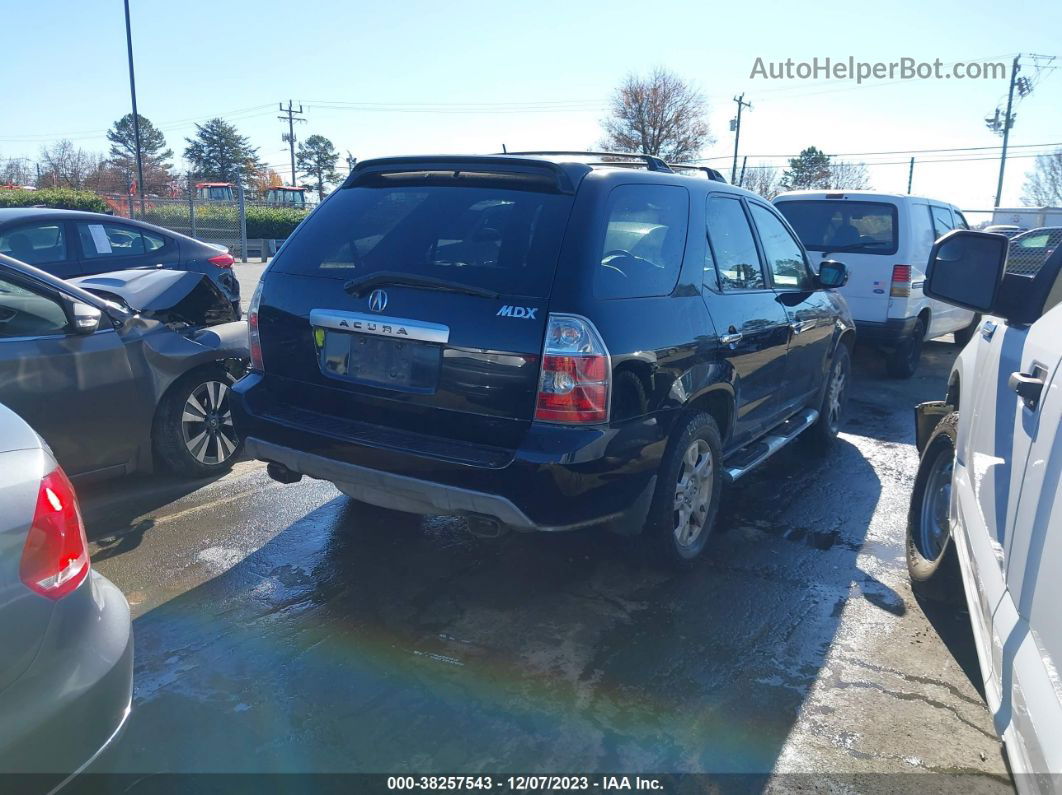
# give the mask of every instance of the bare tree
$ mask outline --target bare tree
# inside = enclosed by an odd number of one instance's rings
[[[65,187],[77,189],[95,187],[91,182],[98,181],[100,169],[104,159],[101,155],[88,152],[74,146],[70,140],[64,139],[49,147],[41,147],[41,187]]]
[[[634,74],[627,76],[612,98],[608,117],[602,121],[604,136],[601,146],[609,151],[634,152],[658,156],[670,161],[683,161],[696,158],[704,147],[713,142],[706,119],[707,103],[703,95],[693,86],[671,72],[658,67],[645,80]]]
[[[33,177],[31,170],[31,163],[28,159],[16,157],[0,160],[0,184],[17,186],[30,185]]]
[[[762,163],[747,166],[740,182],[740,186],[765,198],[771,200],[782,191],[781,180],[781,174],[778,168]]]
[[[1022,196],[1022,200],[1025,205],[1041,207],[1062,205],[1062,147],[1049,154],[1037,156],[1033,170],[1027,173]]]
[[[846,161],[831,161],[829,168],[829,183],[828,188],[833,189],[864,190],[871,188],[866,164]]]

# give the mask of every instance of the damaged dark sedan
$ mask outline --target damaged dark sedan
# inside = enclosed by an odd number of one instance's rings
[[[151,470],[159,466],[183,475],[203,477],[228,469],[242,445],[233,428],[229,405],[229,387],[242,373],[248,357],[247,329],[224,294],[204,274],[170,270],[131,270],[64,280],[0,254],[0,401],[23,417],[45,439],[66,471],[75,479],[86,480]]]

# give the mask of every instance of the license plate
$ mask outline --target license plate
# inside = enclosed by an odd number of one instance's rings
[[[397,340],[367,334],[342,332],[317,328],[314,335],[319,347],[319,363],[323,373],[346,380],[392,388],[420,391],[433,391],[436,387],[441,356],[440,345],[416,341]]]

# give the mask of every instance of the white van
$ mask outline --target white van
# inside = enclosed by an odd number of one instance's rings
[[[856,322],[859,341],[879,347],[885,354],[888,373],[893,377],[908,378],[917,370],[923,341],[954,332],[957,344],[963,345],[971,338],[978,320],[973,312],[926,297],[922,292],[929,253],[935,240],[950,230],[970,228],[959,209],[944,202],[902,194],[890,194],[867,191],[795,191],[781,194],[773,200],[813,257],[841,260],[849,269],[848,285],[841,288]]]

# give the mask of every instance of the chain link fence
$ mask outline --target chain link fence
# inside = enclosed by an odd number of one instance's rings
[[[229,200],[202,199],[189,191],[185,196],[171,198],[144,196],[142,207],[140,196],[119,194],[100,194],[115,215],[140,220],[213,244],[225,246],[235,258],[246,261],[250,258],[266,259],[274,254],[278,246],[307,214],[308,210],[279,206],[273,203],[250,200],[242,190],[238,188],[235,199]]]

